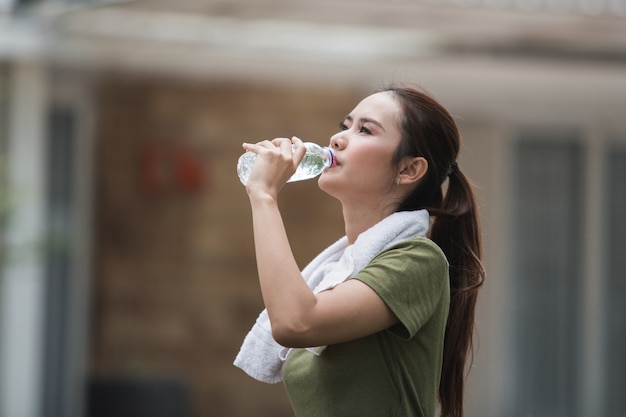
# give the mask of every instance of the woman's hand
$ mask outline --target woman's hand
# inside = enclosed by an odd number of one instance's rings
[[[270,141],[267,140],[253,144],[243,143],[244,150],[256,153],[257,157],[249,176],[246,187],[247,192],[251,196],[257,194],[262,194],[276,197],[289,178],[294,174],[296,169],[306,153],[306,149],[301,140],[296,137],[290,138],[277,138]]]

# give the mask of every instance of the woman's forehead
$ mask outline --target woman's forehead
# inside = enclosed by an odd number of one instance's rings
[[[391,92],[378,92],[364,98],[354,109],[351,113],[352,117],[364,117],[373,118],[378,120],[385,119],[389,120],[390,118],[396,120],[400,112],[400,106],[399,104]]]

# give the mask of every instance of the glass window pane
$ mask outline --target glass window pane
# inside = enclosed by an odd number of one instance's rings
[[[582,202],[582,148],[574,136],[571,140],[533,133],[524,136],[517,142],[515,157],[515,197],[513,213],[514,247],[513,259],[514,277],[513,343],[514,349],[514,415],[540,417],[572,417],[577,415],[576,393],[577,379],[577,335],[580,270],[579,255],[582,230],[581,212]]]
[[[74,114],[71,108],[54,106],[51,110],[49,120],[47,159],[47,198],[46,217],[48,232],[46,250],[45,290],[44,301],[45,317],[44,336],[45,334],[43,389],[43,408],[47,417],[62,417],[72,415],[64,401],[70,396],[64,390],[68,389],[67,384],[62,382],[69,380],[71,367],[67,361],[72,348],[68,343],[72,336],[71,317],[78,312],[72,310],[73,273],[72,266],[72,224],[74,220],[74,200],[73,189],[75,173],[75,125]]]

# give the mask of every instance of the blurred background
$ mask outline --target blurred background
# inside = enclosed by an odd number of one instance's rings
[[[325,145],[343,118],[363,96],[389,83],[414,83],[423,86],[455,114],[465,141],[459,166],[476,183],[483,224],[487,280],[479,301],[475,356],[467,388],[467,417],[626,417],[626,219],[626,0],[315,0],[119,0],[0,0],[0,417],[287,417],[292,414],[282,386],[258,383],[231,365],[241,342],[262,307],[255,269],[249,206],[234,169],[243,142],[293,135]],[[344,233],[339,205],[310,181],[286,186],[280,200],[295,255],[301,266]]]

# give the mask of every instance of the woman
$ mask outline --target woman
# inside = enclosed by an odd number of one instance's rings
[[[258,272],[265,309],[244,342],[235,364],[257,379],[269,382],[283,381],[296,417],[373,416],[435,416],[438,402],[443,417],[462,417],[466,360],[471,352],[477,291],[485,276],[481,262],[481,242],[473,189],[456,162],[461,140],[452,116],[437,102],[416,88],[394,87],[369,95],[358,104],[340,125],[342,129],[329,140],[336,162],[319,177],[319,188],[341,201],[346,234],[301,271],[295,262],[276,201],[280,190],[306,152],[299,138],[282,138],[242,146],[258,156],[245,188],[251,204]]]

